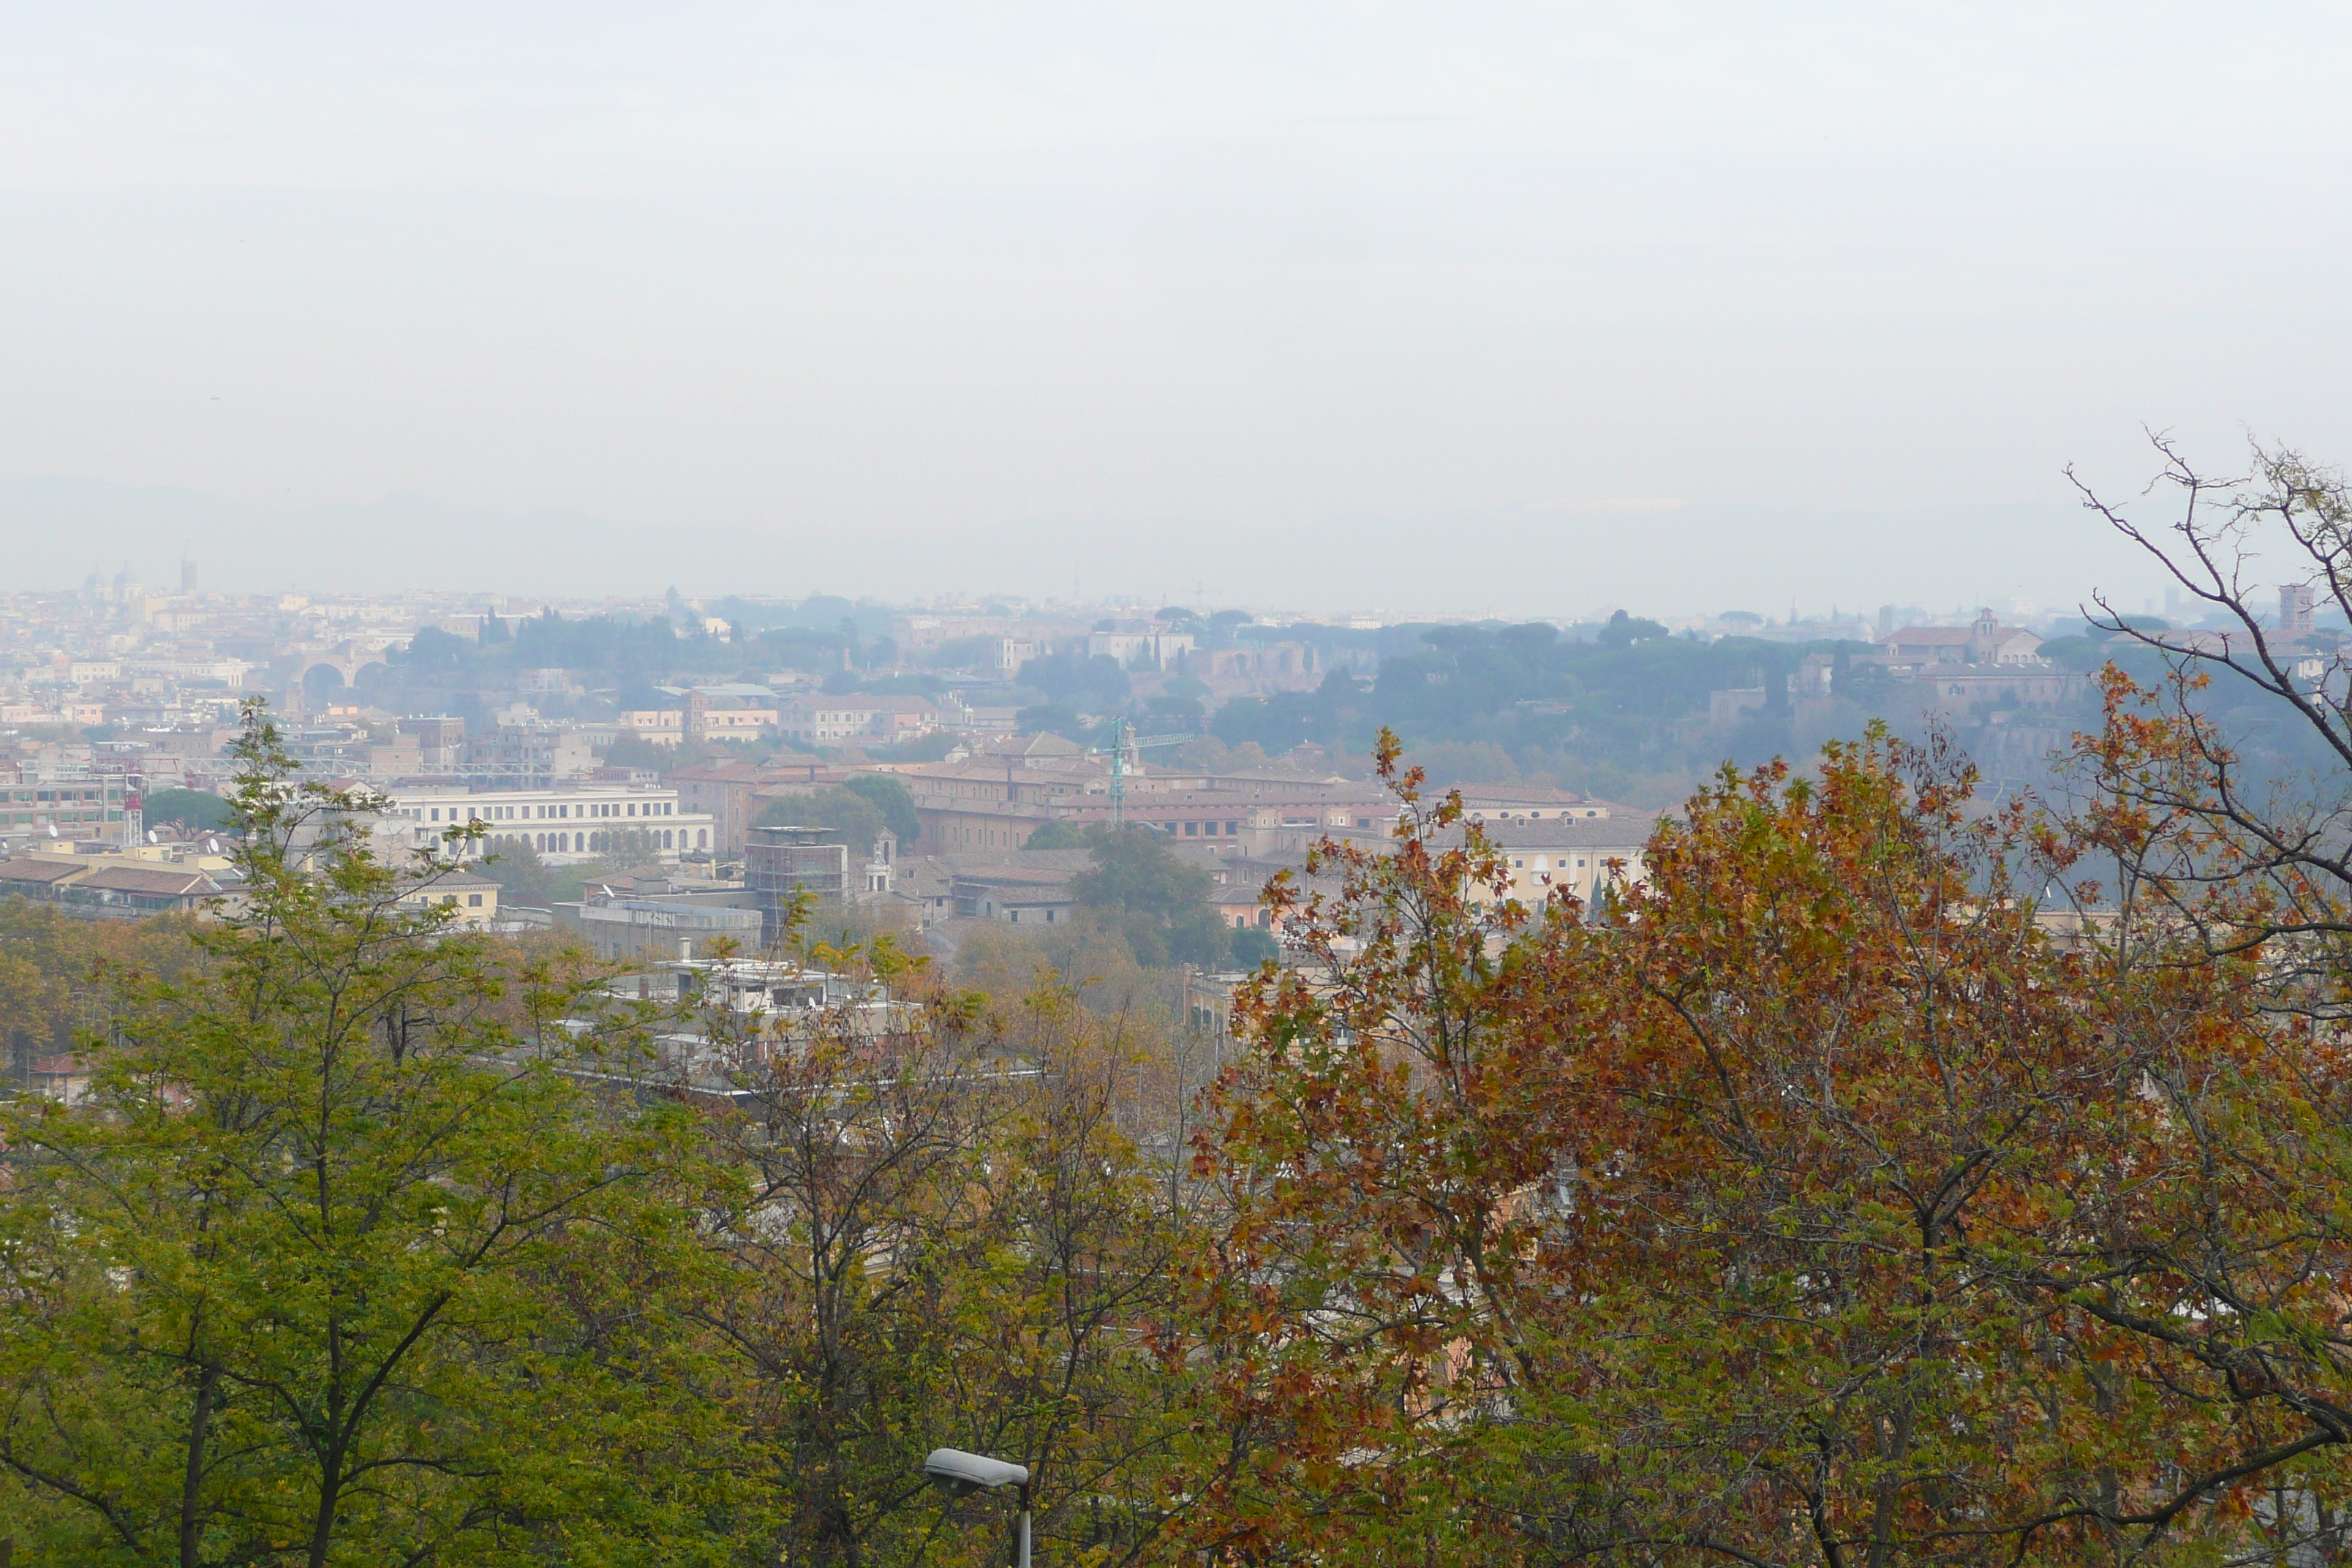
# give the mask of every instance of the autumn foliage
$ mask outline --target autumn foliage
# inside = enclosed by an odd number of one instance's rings
[[[1233,1217],[1199,1285],[1219,1447],[1193,1538],[1240,1561],[2115,1562],[2329,1534],[2346,1248],[2340,1051],[2331,1031],[2271,1012],[2262,942],[2218,953],[2158,906],[2126,904],[2086,921],[2042,894],[2074,884],[2114,819],[2056,827],[2019,802],[1988,807],[1962,760],[1879,736],[1828,750],[1815,775],[1724,773],[1649,847],[1646,880],[1606,911],[1505,903],[1502,869],[1452,800],[1427,802],[1411,773],[1393,779],[1409,809],[1394,855],[1330,848],[1344,891],[1298,910],[1316,966],[1262,981],[1248,1007],[1257,1047],[1218,1089],[1224,1119],[1197,1147]],[[2145,736],[2113,725],[2109,765],[2157,765]]]
[[[917,1471],[929,1447],[973,1447],[1030,1464],[1041,1561],[1091,1564],[1873,1564],[2329,1563],[2351,1548],[2352,1070],[2342,1025],[2352,882],[2328,813],[2253,812],[2189,675],[2152,691],[2109,672],[2105,723],[2077,747],[2078,807],[1984,798],[1964,757],[1874,732],[1810,764],[1721,773],[1664,826],[1601,905],[1525,904],[1475,824],[1381,751],[1404,814],[1390,844],[1332,843],[1269,892],[1291,946],[1242,992],[1223,1072],[1200,1103],[1140,999],[1090,1012],[1087,975],[1027,974],[975,996],[886,940],[803,952],[903,1010],[781,1019],[611,996],[593,965],[506,950],[401,912],[393,874],[354,848],[327,881],[287,853],[259,854],[251,910],[217,929],[157,928],[115,959],[123,995],[87,1103],[16,1102],[5,1114],[16,1178],[0,1232],[0,1498],[35,1548],[61,1562],[959,1564],[1002,1560],[1004,1498],[946,1499]],[[38,958],[61,933],[16,911],[0,921],[0,988],[68,1016]]]

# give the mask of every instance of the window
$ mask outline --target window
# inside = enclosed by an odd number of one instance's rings
[[[433,808],[430,813],[430,820],[437,823],[440,816],[438,808]]]
[[[483,905],[483,895],[479,893],[468,894],[467,900],[468,907],[478,908]]]
[[[1199,836],[1200,824],[1196,821],[1187,821],[1184,825],[1184,836]]]
[[[1223,826],[1223,831],[1226,836],[1236,836],[1238,828],[1237,821],[1226,821]]]

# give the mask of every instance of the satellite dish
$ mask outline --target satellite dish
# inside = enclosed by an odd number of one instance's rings
[[[207,852],[215,854],[219,853],[219,846],[217,838],[208,838],[206,842]]]
[[[148,830],[145,834],[145,839],[148,844],[152,845],[159,843],[158,834],[153,830]]]

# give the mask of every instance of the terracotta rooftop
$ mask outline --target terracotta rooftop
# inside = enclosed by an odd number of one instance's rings
[[[89,868],[57,859],[21,858],[0,863],[0,883],[54,887],[83,873]]]
[[[218,892],[218,888],[208,876],[199,871],[110,868],[96,871],[73,885],[76,891],[100,890],[148,896],[181,897]]]

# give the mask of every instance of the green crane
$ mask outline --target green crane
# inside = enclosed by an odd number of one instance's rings
[[[1178,734],[1139,738],[1131,735],[1131,727],[1126,718],[1114,719],[1110,744],[1087,748],[1087,755],[1108,755],[1110,759],[1109,790],[1115,827],[1123,828],[1127,771],[1127,756],[1129,751],[1149,747],[1181,744],[1200,738],[1192,734]]]

